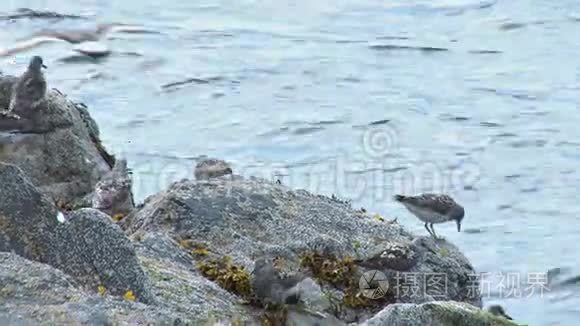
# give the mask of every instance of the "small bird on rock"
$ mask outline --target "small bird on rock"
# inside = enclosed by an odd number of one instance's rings
[[[118,159],[115,163],[113,169],[98,182],[95,186],[92,202],[92,207],[101,211],[113,217],[118,214],[125,215],[130,213],[135,206],[134,204],[132,192],[132,181],[129,170],[127,167],[127,161],[123,159]]]
[[[300,299],[300,292],[297,285],[304,277],[298,274],[284,278],[283,279],[280,273],[275,267],[272,261],[265,258],[261,258],[255,261],[255,266],[253,272],[253,277],[252,286],[256,296],[266,304],[297,304]]]
[[[211,178],[215,178],[230,174],[234,173],[233,172],[229,164],[222,160],[211,158],[207,158],[199,161],[195,168],[194,173],[196,180],[206,180]]]
[[[453,200],[450,196],[443,194],[438,194],[426,193],[416,196],[411,196],[395,195],[394,199],[398,202],[402,203],[407,209],[422,221],[425,222],[425,227],[431,236],[437,239],[433,225],[450,221],[456,221],[458,233],[461,231],[461,223],[464,217],[464,208]]]
[[[505,311],[503,307],[499,305],[492,305],[487,308],[487,309],[490,313],[497,316],[502,317],[509,320],[513,320]]]
[[[27,69],[18,79],[13,86],[8,110],[2,112],[3,115],[12,117],[18,119],[28,113],[42,102],[46,94],[47,84],[42,71],[42,68],[48,68],[43,64],[43,59],[39,56],[33,56]]]

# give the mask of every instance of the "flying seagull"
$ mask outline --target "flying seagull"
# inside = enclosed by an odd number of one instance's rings
[[[111,51],[103,45],[98,46],[98,42],[107,34],[116,32],[129,33],[158,33],[142,26],[119,23],[105,23],[99,24],[94,28],[90,29],[73,29],[63,30],[45,29],[19,41],[10,48],[0,49],[0,57],[9,56],[36,47],[45,43],[56,42],[67,42],[74,45],[73,50],[86,55],[97,57],[108,55]]]

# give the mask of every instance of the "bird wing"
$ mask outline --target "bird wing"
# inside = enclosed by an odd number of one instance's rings
[[[112,51],[104,44],[99,42],[90,41],[86,41],[88,42],[83,42],[74,46],[73,49],[75,51],[82,54],[92,56],[103,56],[108,54]]]
[[[443,215],[449,212],[452,207],[456,205],[455,201],[451,197],[447,195],[432,194],[428,193],[417,196],[412,197],[408,197],[407,201],[415,206],[423,208],[427,208],[436,212]]]
[[[40,97],[42,97],[46,90],[46,84],[43,78],[25,78],[24,81],[23,86],[26,91],[26,94],[31,98],[36,100]]]
[[[99,38],[97,31],[93,29],[64,29],[60,30],[52,29],[44,29],[38,32],[37,32],[26,38],[27,39],[32,38],[43,37],[55,39],[60,41],[64,41],[75,44],[84,42],[89,41],[97,41]]]
[[[15,44],[11,48],[0,49],[0,57],[10,56],[11,55],[30,49],[45,43],[59,41],[64,41],[61,39],[49,36],[36,36],[29,39],[23,40]]]

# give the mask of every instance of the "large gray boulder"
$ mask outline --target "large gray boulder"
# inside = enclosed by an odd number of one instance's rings
[[[109,296],[107,292],[99,294],[88,292],[75,280],[61,271],[45,264],[30,261],[15,254],[0,252],[0,325],[20,326],[53,325],[178,325],[189,321],[188,317],[184,314],[158,306],[146,305],[136,301],[128,301],[115,296]]]
[[[422,303],[437,300],[452,300],[466,302],[481,306],[479,294],[474,292],[478,282],[473,280],[474,270],[466,258],[450,243],[421,237],[417,238],[403,229],[398,223],[383,221],[354,210],[349,205],[331,198],[311,194],[305,191],[294,191],[283,186],[254,178],[246,179],[236,176],[232,178],[221,178],[199,181],[182,180],[171,185],[168,190],[148,198],[142,208],[122,221],[127,233],[133,235],[154,233],[167,234],[168,238],[187,238],[208,249],[208,255],[187,257],[195,264],[203,263],[210,257],[230,256],[238,264],[251,272],[255,260],[260,257],[276,258],[284,262],[282,270],[288,272],[303,272],[319,282],[325,295],[332,298],[330,306],[324,313],[330,313],[347,322],[366,320],[390,303]],[[372,299],[361,297],[359,283],[364,272],[376,270],[384,274],[390,286],[382,296]],[[400,281],[404,273],[416,276],[413,286],[423,291],[406,291]],[[433,283],[429,276],[437,276],[445,282],[430,288]]]
[[[32,182],[55,201],[67,204],[74,202],[92,192],[95,185],[103,175],[111,169],[114,159],[105,151],[100,142],[96,125],[84,107],[69,100],[59,92],[55,90],[47,91],[46,101],[40,105],[36,114],[27,119],[16,120],[0,115],[0,162],[11,163],[20,167]],[[11,76],[0,76],[0,109],[7,108],[15,77]]]
[[[37,189],[24,175],[21,169],[14,165],[0,163],[0,227],[0,251],[14,252],[28,259],[48,264],[74,277],[79,283],[96,291],[99,286],[103,286],[110,294],[121,295],[132,290],[138,300],[144,302],[152,302],[153,298],[148,281],[139,264],[133,245],[118,226],[111,223],[109,217],[102,212],[92,209],[83,209],[67,214],[65,223],[58,222],[57,216],[61,214],[47,196]]]

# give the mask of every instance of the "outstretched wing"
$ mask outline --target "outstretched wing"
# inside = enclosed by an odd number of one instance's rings
[[[38,46],[45,43],[52,42],[61,41],[63,40],[50,36],[41,35],[20,41],[13,45],[12,47],[0,49],[0,57],[4,57],[13,55],[17,53],[25,51]]]

